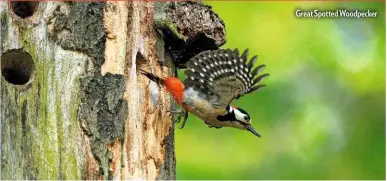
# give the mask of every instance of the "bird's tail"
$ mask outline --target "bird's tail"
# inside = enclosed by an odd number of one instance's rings
[[[155,74],[152,74],[141,69],[139,69],[139,72],[144,75],[152,81],[156,82],[158,85],[164,85],[164,79],[154,75]]]
[[[169,77],[161,78],[145,71],[140,69],[139,72],[146,76],[147,77],[151,80],[155,82],[160,85],[163,85],[166,89],[172,96],[176,101],[180,105],[183,99],[183,95],[185,87],[183,83],[178,78],[174,77]]]

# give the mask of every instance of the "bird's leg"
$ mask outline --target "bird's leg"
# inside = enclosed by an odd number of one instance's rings
[[[206,122],[204,123],[207,124],[209,128],[214,128],[218,129],[222,128],[222,126],[218,126],[212,125]]]
[[[170,112],[172,115],[174,124],[175,123],[179,123],[184,111],[180,109],[176,109],[178,110],[167,111]]]
[[[176,123],[180,123],[182,117],[183,117],[183,121],[181,126],[180,129],[182,129],[185,125],[186,122],[188,118],[188,111],[183,109],[181,106],[180,109],[176,109],[176,106],[174,110],[168,111],[168,112],[172,113],[173,122]]]
[[[185,128],[184,127],[186,122],[188,118],[188,111],[187,110],[183,110],[184,118],[183,122],[182,123],[180,128],[179,129]]]
[[[173,122],[175,123],[179,123],[181,118],[182,112],[183,112],[181,107],[179,110],[176,105],[172,104],[171,108],[172,107],[170,111],[166,111],[172,114]],[[177,120],[176,118],[177,115]]]
[[[219,126],[209,125],[209,128],[214,128],[219,129],[223,127],[221,126]]]
[[[185,125],[188,118],[188,111],[183,109],[179,109],[181,110],[177,110],[171,111],[173,119],[173,122],[176,123],[180,123],[180,122],[183,117],[183,121],[181,125],[180,129],[184,128]]]

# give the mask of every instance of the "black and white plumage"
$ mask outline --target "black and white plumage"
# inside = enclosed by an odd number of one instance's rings
[[[240,55],[238,49],[233,50],[227,49],[220,49],[202,52],[189,60],[186,64],[187,70],[185,71],[186,77],[183,83],[175,77],[158,78],[150,73],[142,72],[148,78],[163,85],[172,95],[181,108],[187,111],[201,119],[211,127],[219,128],[226,127],[231,127],[249,131],[259,137],[261,136],[253,127],[248,113],[242,109],[230,105],[233,100],[245,95],[261,89],[266,85],[258,84],[270,74],[258,74],[264,69],[265,65],[259,65],[255,67],[257,56],[252,57],[248,62],[248,50],[246,50]],[[185,111],[182,126],[183,128],[188,117]]]
[[[220,49],[218,50],[212,50],[203,52],[197,55],[186,63],[187,69],[185,73],[187,77],[184,81],[185,87],[191,87],[207,95],[217,97],[216,105],[226,108],[234,99],[237,99],[242,96],[259,90],[266,86],[262,84],[258,84],[265,78],[269,76],[269,74],[258,75],[265,67],[265,65],[260,65],[254,68],[254,65],[259,57],[253,56],[248,62],[248,48],[240,56],[238,49],[233,50],[229,49]]]

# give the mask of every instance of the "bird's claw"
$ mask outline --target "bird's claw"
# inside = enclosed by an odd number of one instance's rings
[[[216,126],[208,124],[209,126],[207,127],[212,128],[214,128],[219,129],[223,127],[221,126]],[[206,122],[206,124],[207,124],[207,123]]]
[[[188,111],[184,110],[183,113],[183,117],[184,115],[183,119],[184,118],[182,123],[180,127],[178,128],[180,129],[184,128],[185,125],[188,118]],[[180,115],[179,118],[180,119],[182,115]],[[180,123],[180,120],[179,121]]]
[[[184,110],[173,110],[175,111],[170,111],[172,114],[173,119],[172,117],[174,123],[180,123],[182,118],[183,118],[183,121],[180,127],[178,128],[180,129],[184,128],[185,125],[188,118],[188,111]]]

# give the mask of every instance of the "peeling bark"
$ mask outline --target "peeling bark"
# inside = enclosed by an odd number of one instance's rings
[[[156,20],[156,24],[163,35],[169,51],[170,51],[174,59],[176,66],[181,68],[185,68],[184,63],[197,54],[206,50],[215,50],[226,43],[225,23],[219,18],[217,14],[212,11],[211,7],[200,2],[192,2],[188,1],[186,2],[177,2],[159,3],[157,8],[161,13],[157,14]]]
[[[1,71],[0,150],[1,179],[39,179],[43,180],[54,179],[60,180],[71,179],[75,180],[84,179],[156,179],[165,180],[175,179],[174,130],[170,115],[171,99],[164,89],[137,73],[138,69],[143,69],[160,76],[172,73],[174,69],[173,56],[176,60],[176,53],[171,52],[170,37],[164,35],[171,29],[158,26],[160,31],[155,31],[154,21],[162,19],[172,22],[181,28],[190,26],[194,23],[198,23],[196,19],[190,23],[189,17],[183,18],[185,23],[179,23],[174,13],[180,12],[182,6],[189,6],[196,9],[199,17],[201,8],[209,7],[195,3],[178,3],[173,6],[169,3],[113,1],[115,2],[37,2],[31,4],[0,2],[0,18],[1,28],[0,33]],[[198,44],[191,38],[204,35],[206,42],[213,42],[206,49],[216,48],[224,43],[224,28],[213,12],[208,12],[212,19],[209,23],[215,25],[203,29],[197,26],[177,37],[189,37],[182,41],[184,47],[193,50]],[[186,51],[185,55],[193,53]]]

